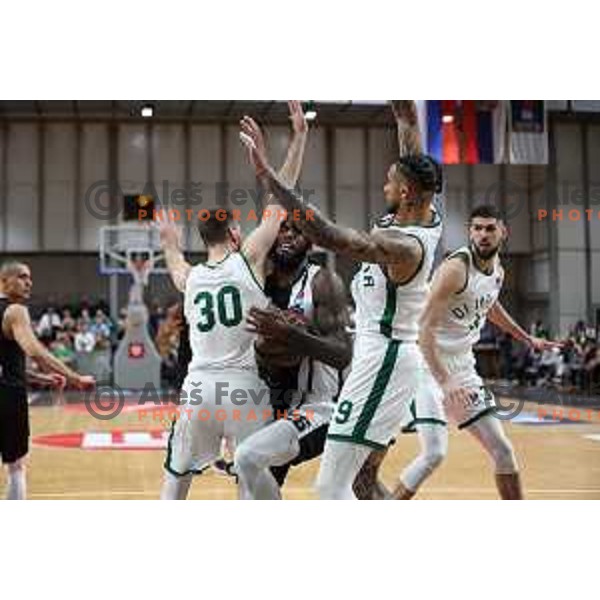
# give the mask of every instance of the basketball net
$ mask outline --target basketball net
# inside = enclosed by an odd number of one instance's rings
[[[148,285],[150,272],[152,271],[153,263],[152,259],[135,258],[129,261],[128,268],[133,278],[133,283],[130,290],[129,299],[129,304],[143,304],[143,294],[144,288]]]

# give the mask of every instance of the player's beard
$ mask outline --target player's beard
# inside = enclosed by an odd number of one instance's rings
[[[486,261],[491,259],[495,257],[499,252],[500,248],[499,244],[497,247],[488,249],[484,251],[480,250],[480,249],[476,244],[472,243],[471,245],[474,252],[479,259]]]
[[[401,202],[397,200],[392,200],[390,201],[386,200],[386,207],[385,211],[387,215],[394,215],[398,212],[399,208],[400,210]]]
[[[283,253],[273,252],[271,256],[272,263],[276,269],[280,269],[286,271],[291,271],[295,270],[306,260],[307,252],[289,253]]]

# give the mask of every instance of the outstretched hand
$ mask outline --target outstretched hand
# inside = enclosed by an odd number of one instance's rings
[[[549,350],[557,348],[560,349],[564,347],[564,342],[558,342],[532,336],[527,339],[527,344],[532,348],[537,351],[541,352],[545,350]]]
[[[262,133],[256,122],[250,117],[244,116],[240,123],[240,139],[248,151],[250,160],[254,167],[259,177],[271,169],[266,156],[266,149]]]
[[[288,101],[288,105],[293,131],[296,133],[306,133],[308,130],[308,123],[304,114],[301,103],[300,101]]]
[[[158,226],[160,237],[161,246],[166,247],[172,247],[181,248],[181,231],[180,227],[168,220],[158,222]]]
[[[95,378],[90,375],[77,375],[71,382],[76,389],[83,390],[93,389],[96,384]]]
[[[67,379],[64,375],[57,373],[51,373],[49,376],[49,381],[48,383],[50,388],[55,390],[62,391],[65,389],[67,383]]]
[[[418,118],[417,109],[414,100],[392,100],[390,103],[396,121],[405,121],[408,125],[413,126],[417,124]]]

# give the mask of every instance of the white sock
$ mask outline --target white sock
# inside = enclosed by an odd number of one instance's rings
[[[355,479],[372,450],[368,447],[352,443],[336,441],[328,439],[321,460],[320,469],[317,479],[316,486],[319,497],[323,500],[357,500],[356,496],[353,491],[353,486]]]
[[[163,481],[160,497],[161,500],[186,500],[192,480],[192,476],[191,474],[181,477],[176,476],[170,473],[165,471]]]
[[[435,470],[441,463],[447,454],[448,442],[448,434],[447,427],[437,424],[418,424],[417,428],[420,446],[420,453],[403,472],[400,479],[404,487],[412,492],[416,492],[423,483]]]
[[[26,500],[26,474],[25,469],[13,469],[15,470],[8,469],[8,482],[6,500]]]

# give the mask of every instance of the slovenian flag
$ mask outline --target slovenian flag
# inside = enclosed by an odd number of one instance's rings
[[[506,101],[440,100],[428,100],[426,101],[417,101],[417,106],[424,150],[443,164],[478,164],[482,163],[495,164],[504,162],[506,158],[505,150],[507,123]]]

